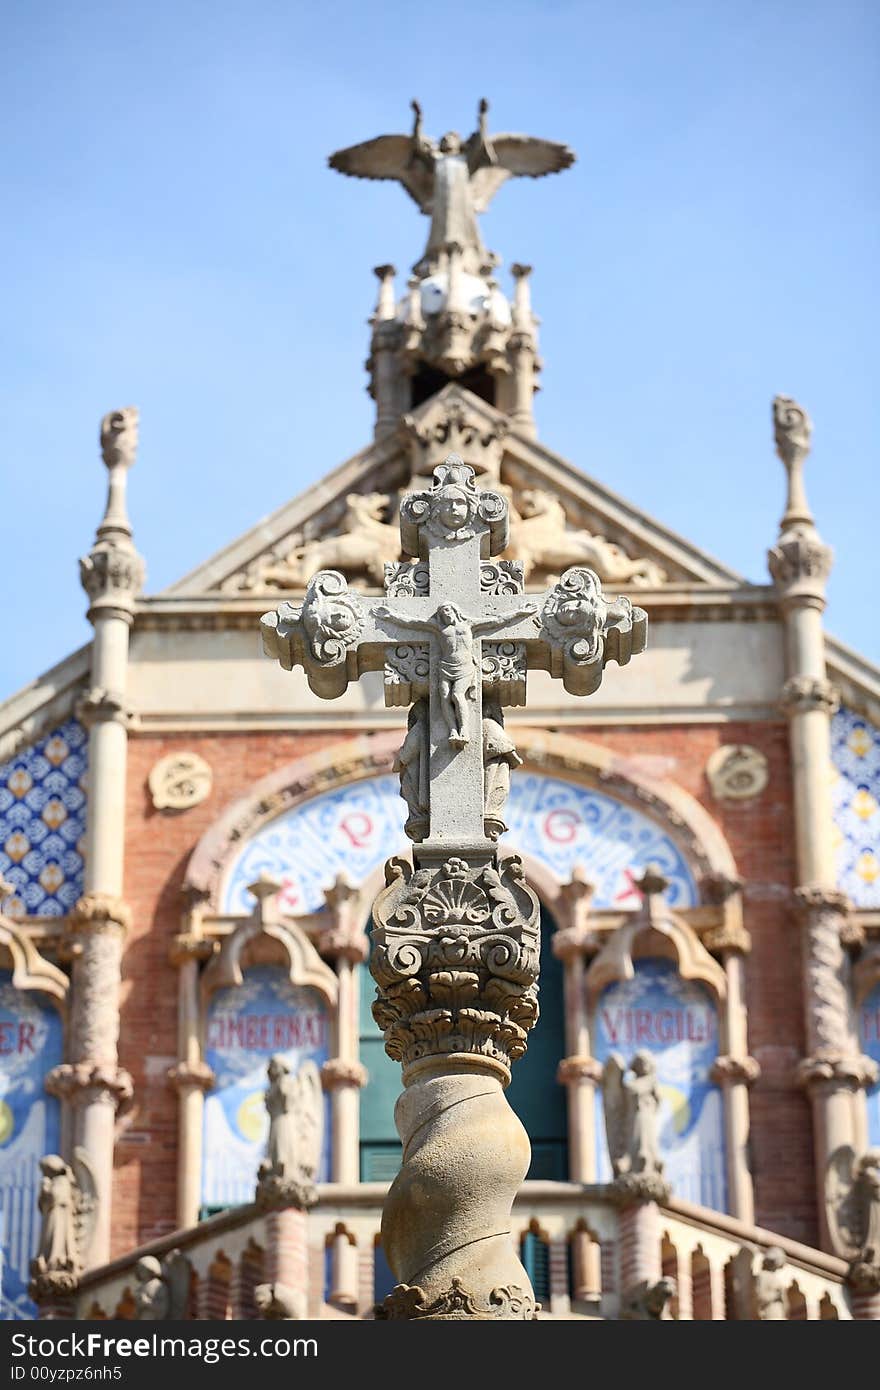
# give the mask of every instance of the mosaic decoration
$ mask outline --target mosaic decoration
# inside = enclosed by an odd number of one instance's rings
[[[831,719],[831,751],[834,774],[832,790],[838,888],[847,894],[854,906],[862,908],[880,908],[880,730],[843,706]]]
[[[880,984],[878,984],[865,999],[860,1009],[859,1022],[860,1041],[863,1053],[880,1064]],[[880,1147],[880,1080],[867,1091],[868,1128],[868,1142],[871,1147]]]
[[[64,916],[71,910],[82,893],[86,810],[87,734],[82,725],[72,718],[51,732],[48,736],[0,767],[0,875],[15,888],[13,895],[4,902],[4,911],[11,916]]]
[[[516,773],[505,813],[510,829],[501,842],[506,849],[527,854],[546,865],[562,881],[568,881],[575,865],[581,863],[596,886],[594,906],[636,908],[641,900],[633,883],[647,863],[657,864],[671,883],[666,898],[676,908],[694,905],[698,899],[693,877],[678,846],[649,817],[624,803],[586,787],[538,774]],[[287,912],[298,914],[321,909],[325,891],[342,871],[355,883],[360,883],[389,857],[412,848],[403,830],[406,811],[395,776],[388,775],[356,783],[312,799],[271,822],[246,843],[228,876],[222,898],[222,912],[248,914],[253,908],[247,886],[265,871],[285,884],[281,900]]]
[[[266,1071],[270,1057],[280,1053],[296,1072],[304,1060],[313,1059],[320,1068],[329,1055],[329,1025],[326,1004],[314,990],[293,985],[283,968],[266,965],[246,969],[242,986],[220,989],[212,995],[207,1014],[206,1061],[215,1073],[215,1086],[205,1099],[202,1190],[202,1208],[221,1208],[253,1201],[259,1164],[265,1154],[269,1123],[263,1099],[268,1086]],[[326,1097],[324,1147],[317,1181],[328,1181],[330,1132],[329,1101]]]
[[[62,1060],[62,1022],[56,1010],[33,993],[13,988],[11,971],[0,971],[0,1320],[32,1319],[36,1311],[27,1294],[30,1260],[36,1252],[40,1227],[37,1200],[40,1177],[38,1162],[44,1154],[58,1151],[60,1142],[60,1102],[44,1093],[44,1075]]]
[[[615,1051],[628,1063],[638,1050],[648,1050],[656,1059],[661,1101],[659,1139],[667,1178],[677,1196],[722,1212],[728,1209],[721,1090],[710,1081],[710,1069],[718,1053],[718,1025],[716,1004],[709,990],[700,983],[681,979],[672,963],[658,958],[634,961],[635,978],[607,986],[597,1004],[594,1021],[594,1054],[602,1063]],[[610,1181],[612,1173],[606,1145],[601,1090],[596,1093],[598,1180]]]

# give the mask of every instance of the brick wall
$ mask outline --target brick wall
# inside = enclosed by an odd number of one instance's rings
[[[792,1071],[803,1053],[799,939],[786,905],[794,879],[792,810],[786,726],[766,723],[566,730],[631,758],[646,771],[670,778],[702,801],[726,835],[745,885],[745,919],[754,944],[747,966],[751,1050],[762,1065],[762,1075],[752,1092],[752,1146],[758,1223],[809,1243],[817,1240],[809,1108],[803,1094],[793,1086]],[[176,1055],[177,974],[168,961],[168,944],[180,925],[180,888],[189,856],[201,836],[234,799],[246,794],[259,778],[293,760],[339,741],[339,734],[234,734],[134,737],[130,740],[125,894],[133,909],[134,924],[124,958],[120,1058],[135,1080],[135,1111],[117,1147],[113,1245],[114,1254],[171,1230],[175,1224],[177,1101],[164,1075]],[[213,792],[203,804],[181,813],[154,811],[145,783],[152,765],[167,753],[184,748],[199,752],[213,768]],[[717,804],[710,795],[704,771],[708,757],[720,743],[750,743],[765,752],[771,769],[768,789],[755,801]]]

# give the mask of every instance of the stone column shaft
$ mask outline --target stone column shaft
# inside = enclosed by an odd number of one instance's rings
[[[91,551],[80,562],[80,577],[90,602],[88,617],[94,628],[90,689],[78,711],[90,727],[84,895],[71,915],[66,946],[73,961],[68,1063],[58,1069],[53,1085],[67,1095],[74,1110],[73,1139],[86,1150],[98,1191],[95,1235],[85,1261],[87,1267],[105,1262],[110,1255],[112,1176],[116,1110],[131,1097],[131,1080],[118,1066],[119,996],[122,948],[131,913],[122,899],[125,834],[125,801],[127,742],[125,705],[129,638],[135,599],[143,584],[144,566],[133,545],[125,504],[126,473],[134,461],[137,442],[137,411],[128,409],[105,416],[101,428],[101,450],[109,475],[107,505]]]
[[[849,964],[844,947],[853,940],[846,899],[837,891],[832,835],[830,722],[837,700],[827,678],[822,617],[833,552],[820,539],[803,487],[803,464],[809,452],[812,427],[806,412],[788,397],[774,400],[775,445],[788,474],[787,506],[776,545],[767,557],[777,591],[785,629],[787,680],[782,693],[782,706],[788,718],[793,780],[798,887],[795,895],[801,924],[805,1016],[808,1052],[800,1070],[813,1107],[818,1215],[822,1248],[832,1249],[825,1208],[825,1183],[829,1160],[839,1146],[855,1143],[864,1130],[864,1085],[874,1071],[861,1055],[853,1025]]]

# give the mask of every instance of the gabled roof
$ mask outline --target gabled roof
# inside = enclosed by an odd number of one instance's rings
[[[500,434],[500,480],[518,493],[535,489],[561,501],[571,530],[585,530],[620,548],[629,558],[645,557],[660,567],[671,582],[738,586],[746,580],[584,473],[542,444],[509,428],[505,415],[467,390],[452,383],[407,416],[411,428],[423,428],[452,408],[465,412],[475,429]],[[263,555],[276,555],[301,543],[332,533],[344,516],[347,494],[392,493],[410,486],[414,470],[405,428],[400,434],[375,442],[272,514],[164,591],[165,595],[193,595],[217,589],[255,565]]]

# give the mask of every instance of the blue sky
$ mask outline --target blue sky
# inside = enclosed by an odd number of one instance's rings
[[[363,369],[376,263],[392,260],[404,273],[421,252],[426,227],[398,187],[344,181],[325,167],[332,149],[408,125],[410,97],[421,97],[428,131],[471,130],[478,97],[492,100],[492,125],[568,141],[579,154],[574,170],[539,185],[523,179],[504,188],[484,221],[485,239],[505,260],[530,262],[546,367],[536,413],[544,442],[732,567],[760,582],[783,503],[783,474],[772,448],[770,401],[776,391],[796,395],[816,422],[807,488],[824,536],[837,550],[828,623],[833,633],[880,661],[874,603],[877,569],[877,182],[874,168],[880,8],[853,0],[643,0],[429,5],[261,0],[7,1],[0,21],[4,288],[0,327],[0,446],[4,478],[5,620],[0,699],[88,638],[76,560],[89,547],[103,504],[104,478],[95,443],[100,415],[125,403],[141,407],[141,451],[130,485],[131,510],[151,592],[160,589],[369,441],[372,418]]]

